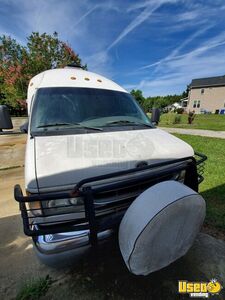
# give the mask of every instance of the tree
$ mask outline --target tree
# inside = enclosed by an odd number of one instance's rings
[[[25,46],[20,45],[16,40],[4,35],[0,37],[0,104],[6,104],[14,108],[22,107],[21,106],[26,98],[27,87],[30,79],[37,74],[48,69],[64,67],[68,64],[74,63],[81,66],[81,60],[69,45],[59,39],[56,31],[52,36],[45,33],[41,34],[34,32],[27,38],[27,45]],[[86,65],[82,67],[86,69]]]
[[[21,72],[23,61],[23,57],[25,52],[25,48],[19,45],[15,40],[9,37],[3,36],[0,39],[0,85],[1,103],[9,105],[15,107],[16,105],[16,101],[17,97],[21,97],[21,84],[20,80],[21,76]]]
[[[145,100],[144,105],[145,111],[149,111],[150,110],[154,107],[155,108],[163,108],[176,102],[178,102],[182,99],[185,94],[186,96],[186,92],[184,92],[180,95],[173,95],[161,96],[147,97]]]
[[[134,89],[130,92],[131,94],[136,100],[137,101],[138,101],[141,106],[143,106],[145,99],[143,95],[141,90],[134,90]]]
[[[159,96],[147,97],[146,99],[143,95],[141,90],[134,90],[134,89],[130,92],[132,96],[136,99],[143,108],[145,112],[149,112],[153,109],[151,108],[161,108],[161,109],[176,102],[179,102],[182,98],[187,97],[188,93],[188,86],[186,90],[186,91],[179,95],[175,95]]]
[[[186,89],[182,94],[182,98],[184,98],[188,97],[189,90],[189,86],[187,86]]]
[[[37,32],[33,32],[28,38],[27,48],[29,56],[27,61],[29,73],[30,71],[33,76],[34,73],[37,74],[47,69],[60,68],[72,63],[76,63],[77,65],[81,65],[81,60],[77,54],[64,42],[58,39],[58,34],[55,32],[52,36],[45,33],[41,35]]]

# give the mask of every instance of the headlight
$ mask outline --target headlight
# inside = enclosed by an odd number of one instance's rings
[[[45,201],[42,202],[43,211],[45,216],[61,214],[68,213],[77,213],[84,212],[84,203],[82,198],[80,197],[75,197],[77,198],[60,199]]]
[[[41,214],[42,216],[41,205],[40,201],[32,201],[34,202],[29,202],[26,204],[28,213],[28,215],[41,216]],[[28,196],[33,195],[28,191],[26,191],[26,195]]]
[[[80,197],[75,197],[77,198],[60,199],[46,201],[47,203],[47,207],[50,208],[55,208],[63,206],[74,206],[79,207],[77,206],[83,205],[83,199]]]
[[[29,207],[29,212],[34,215],[37,216],[41,216],[42,214],[41,208],[41,204],[40,201],[33,201],[35,202],[30,202],[28,203]]]
[[[48,216],[60,214],[73,213],[83,213],[84,211],[84,203],[82,198],[81,197],[77,197],[75,198],[61,199],[49,200],[30,202],[29,205],[29,209],[31,213],[35,216]]]

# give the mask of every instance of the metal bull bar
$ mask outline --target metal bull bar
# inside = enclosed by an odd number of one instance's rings
[[[199,183],[203,181],[204,162],[207,158],[205,155],[195,152],[195,157],[189,157],[161,162],[138,168],[130,169],[99,176],[84,179],[77,183],[72,190],[68,191],[45,193],[40,193],[24,196],[20,185],[14,186],[14,194],[15,200],[19,203],[23,224],[25,234],[33,237],[41,235],[51,234],[81,230],[89,230],[89,240],[92,245],[97,245],[97,233],[102,231],[118,226],[127,208],[134,199],[144,190],[152,185],[162,181],[171,179],[171,175],[186,169],[186,175],[184,183],[197,191]],[[55,207],[55,211],[51,214],[48,213],[54,208],[43,207],[43,203],[52,200],[59,201],[63,199],[73,199],[77,197],[82,198],[84,205],[83,215],[78,217],[73,211],[76,207],[74,204],[64,205],[60,204]],[[128,189],[132,190],[132,188],[137,188],[137,195],[113,201],[104,205],[96,206],[96,199],[110,193],[117,193]],[[110,213],[102,213],[108,209],[115,210]],[[37,203],[41,204],[39,208],[34,207]]]

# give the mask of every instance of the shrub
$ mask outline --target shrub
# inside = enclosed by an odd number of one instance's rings
[[[181,122],[181,116],[179,115],[175,115],[175,117],[173,123],[174,124],[180,124]]]
[[[176,110],[177,114],[183,114],[184,110],[183,108],[179,108]]]

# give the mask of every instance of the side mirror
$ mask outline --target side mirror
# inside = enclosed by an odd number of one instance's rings
[[[27,120],[27,122],[20,126],[20,131],[23,133],[28,133],[28,127],[29,123]]]
[[[0,131],[2,131],[2,129],[12,129],[13,127],[12,121],[10,116],[9,111],[6,105],[0,105]]]
[[[158,125],[158,124],[160,120],[160,109],[158,108],[153,108],[152,111],[151,118],[151,122],[154,124]]]

